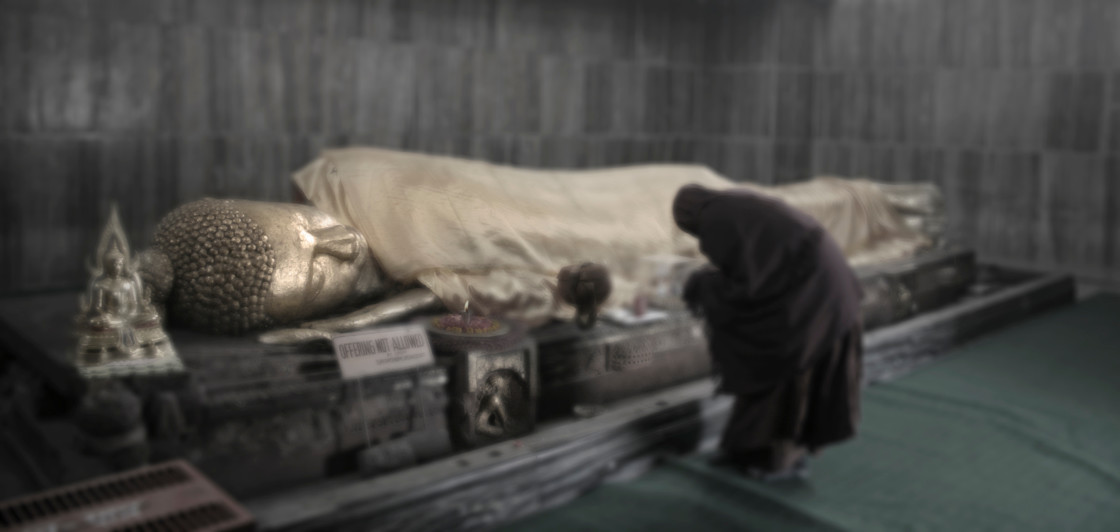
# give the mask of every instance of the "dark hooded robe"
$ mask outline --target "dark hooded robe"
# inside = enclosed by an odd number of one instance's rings
[[[771,471],[786,469],[798,455],[853,436],[858,422],[862,350],[859,283],[841,250],[819,222],[779,200],[743,190],[715,191],[691,184],[679,190],[673,204],[674,218],[681,229],[697,237],[711,267],[694,273],[685,288],[685,299],[693,309],[703,314],[709,327],[709,350],[721,375],[720,391],[736,395],[736,403],[721,444],[726,454],[739,457],[745,465]]]

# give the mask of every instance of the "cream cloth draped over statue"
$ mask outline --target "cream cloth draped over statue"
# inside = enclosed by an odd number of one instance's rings
[[[699,258],[697,240],[676,228],[671,213],[672,198],[680,187],[692,183],[716,189],[743,187],[782,198],[821,221],[855,264],[906,256],[929,242],[905,226],[872,182],[825,178],[776,188],[734,183],[703,166],[662,164],[575,171],[530,170],[461,159],[370,148],[328,150],[292,177],[313,205],[362,232],[385,274],[402,283],[418,282],[432,290],[450,309],[459,309],[469,297],[472,307],[493,315],[506,315],[538,324],[551,317],[570,318],[574,312],[555,297],[555,277],[562,267],[587,261],[602,263],[611,270],[614,289],[608,306],[626,304],[636,293],[635,272],[642,256],[668,254]]]

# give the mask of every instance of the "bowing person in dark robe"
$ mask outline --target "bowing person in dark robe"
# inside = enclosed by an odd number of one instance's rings
[[[720,392],[736,395],[733,411],[721,441],[722,457],[752,476],[770,480],[804,475],[806,456],[827,445],[853,437],[858,423],[862,349],[859,282],[838,245],[814,219],[778,200],[742,190],[715,191],[691,184],[678,191],[673,204],[674,219],[681,229],[696,237],[711,266],[693,274],[686,284],[684,297],[693,311],[704,315],[709,331],[709,349],[721,376]]]

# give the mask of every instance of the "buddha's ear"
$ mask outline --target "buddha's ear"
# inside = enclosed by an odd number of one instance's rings
[[[332,256],[346,262],[353,261],[358,257],[362,243],[353,230],[341,225],[336,225],[327,228],[315,229],[308,232],[315,238],[315,254],[324,254]]]

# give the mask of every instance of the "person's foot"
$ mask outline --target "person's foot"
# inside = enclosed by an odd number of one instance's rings
[[[774,483],[800,479],[803,480],[809,477],[808,461],[807,456],[802,456],[796,462],[786,469],[774,471],[768,471],[753,467],[746,468],[744,472],[747,477],[769,483]]]
[[[707,462],[709,466],[720,468],[721,467],[727,467],[736,466],[735,461],[730,456],[725,453],[719,452],[707,458]]]

